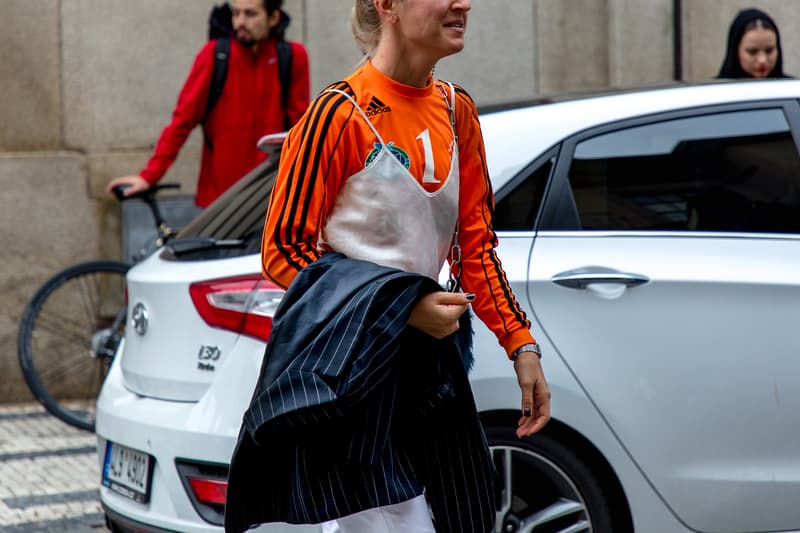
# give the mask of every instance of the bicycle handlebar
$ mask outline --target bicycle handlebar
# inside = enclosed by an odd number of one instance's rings
[[[154,184],[146,190],[126,197],[123,192],[131,185],[125,184],[116,185],[111,190],[119,201],[124,201],[132,199],[140,199],[149,207],[156,227],[158,232],[158,246],[162,245],[177,233],[167,225],[159,209],[155,198],[158,191],[166,189],[180,189],[181,183],[165,183],[161,184]]]
[[[131,185],[127,184],[120,184],[112,188],[112,191],[118,200],[121,201],[138,198],[146,201],[153,200],[158,191],[168,189],[181,189],[181,183],[168,183],[158,184],[158,183],[150,186],[147,190],[128,196],[124,196],[124,191],[128,189]]]

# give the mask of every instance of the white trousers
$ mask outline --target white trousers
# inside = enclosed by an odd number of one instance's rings
[[[435,533],[427,503],[423,494],[410,500],[397,504],[369,509],[328,522],[322,524],[322,533]]]

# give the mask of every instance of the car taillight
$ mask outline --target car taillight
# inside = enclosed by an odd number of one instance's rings
[[[270,333],[273,315],[284,293],[283,289],[266,280],[259,274],[254,274],[192,283],[189,288],[192,300],[199,314],[207,324],[266,341]]]
[[[225,505],[227,494],[228,481],[223,481],[194,477],[188,477],[189,484],[195,496],[200,503],[212,505]]]
[[[204,520],[215,525],[222,526],[224,522],[224,511],[227,493],[227,487],[228,465],[189,460],[190,459],[176,459],[175,463],[183,486],[193,507]]]

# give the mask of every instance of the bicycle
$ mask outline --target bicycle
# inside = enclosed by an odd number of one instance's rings
[[[146,191],[127,197],[123,196],[124,186],[114,187],[114,193],[118,200],[140,199],[149,207],[157,232],[154,242],[143,247],[129,262],[113,260],[94,260],[75,264],[55,274],[36,291],[23,312],[17,342],[19,361],[26,384],[37,400],[48,412],[69,425],[89,431],[95,431],[95,403],[109,368],[124,335],[127,315],[125,277],[131,266],[173,238],[178,233],[168,225],[162,216],[156,201],[158,190],[180,188],[180,183],[155,184]]]

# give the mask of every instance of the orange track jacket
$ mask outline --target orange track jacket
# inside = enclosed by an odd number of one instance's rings
[[[265,276],[286,288],[301,268],[317,259],[325,250],[319,250],[318,238],[338,192],[347,177],[361,171],[378,140],[350,100],[340,93],[323,91],[311,104],[307,112],[290,132],[283,146],[279,170],[268,209],[262,245],[262,268]],[[476,105],[464,90],[456,86],[456,121],[460,159],[459,242],[462,249],[461,282],[463,289],[476,295],[472,305],[474,312],[496,335],[508,354],[523,344],[533,341],[529,329],[531,325],[513,295],[495,250],[497,239],[491,225],[494,203]],[[352,96],[387,143],[402,149],[410,157],[409,171],[427,191],[433,192],[445,181],[450,169],[452,134],[445,98],[437,87],[442,87],[448,101],[450,97],[447,84],[432,81],[424,88],[408,86],[392,80],[367,63],[344,80],[330,86]],[[419,134],[426,130],[430,131],[428,151],[433,153],[434,175],[440,183],[422,183],[426,160],[426,139]],[[410,227],[408,231],[426,231]]]

